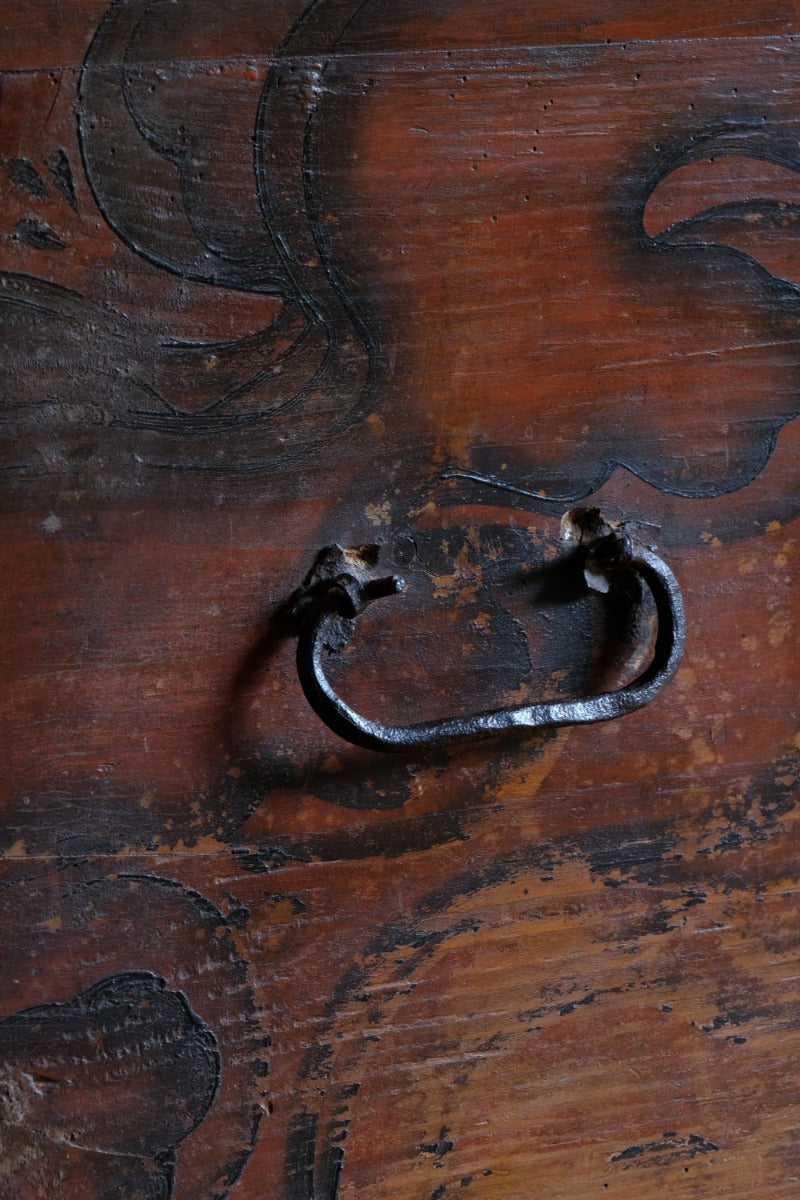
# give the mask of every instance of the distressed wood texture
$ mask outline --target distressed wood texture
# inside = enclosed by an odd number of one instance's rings
[[[10,1200],[554,1200],[794,1200],[800,1193],[800,844],[797,616],[800,368],[800,14],[786,0],[564,3],[489,0],[36,0],[0,6],[0,425],[4,767],[1,774],[0,1198]],[[380,563],[406,577],[406,592],[371,606],[332,674],[358,709],[381,720],[419,720],[536,699],[583,696],[632,678],[648,650],[654,615],[641,591],[590,592],[559,533],[562,513],[577,503],[638,524],[681,580],[689,639],[678,677],[644,710],[604,725],[544,731],[445,751],[388,757],[350,747],[318,721],[300,690],[282,608],[324,545],[380,546]]]

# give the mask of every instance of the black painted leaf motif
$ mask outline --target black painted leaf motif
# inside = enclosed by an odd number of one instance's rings
[[[680,164],[663,176],[648,198],[644,213],[645,232],[661,246],[729,246],[761,264],[772,277],[800,287],[800,161],[796,166],[772,161],[762,155],[742,155],[736,148],[731,152],[717,141],[698,159]]]
[[[151,261],[177,274],[217,285],[284,294],[288,284],[263,223],[252,178],[252,147],[248,133],[255,121],[259,93],[243,87],[239,74],[227,81],[213,66],[204,71],[178,61],[187,35],[196,42],[196,5],[140,2],[111,4],[97,31],[86,58],[80,84],[80,129],[87,173],[103,215],[125,243]],[[204,53],[214,55],[212,45]]]
[[[106,1194],[90,1181],[113,1175],[119,1188],[120,1176],[128,1176],[128,1190],[111,1192],[129,1197],[166,1196],[171,1192],[171,1176],[176,1146],[201,1122],[208,1111],[217,1088],[220,1063],[215,1037],[192,1012],[182,994],[168,989],[163,979],[150,973],[127,972],[98,983],[65,1003],[50,1003],[27,1009],[0,1022],[0,1127],[3,1131],[3,1174],[14,1181],[19,1195],[38,1194],[38,1181],[75,1176],[88,1184],[87,1198]],[[98,1159],[107,1163],[99,1174],[94,1170]],[[119,1161],[109,1173],[108,1156]]]

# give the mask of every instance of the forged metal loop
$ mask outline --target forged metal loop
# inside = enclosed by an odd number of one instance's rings
[[[358,714],[334,691],[323,670],[325,657],[343,650],[352,636],[358,614],[374,599],[401,591],[405,582],[398,576],[363,579],[363,569],[377,563],[378,547],[361,547],[346,552],[337,546],[323,549],[304,584],[290,600],[290,614],[298,631],[297,666],[301,685],[312,708],[333,731],[351,743],[377,751],[399,752],[460,744],[511,730],[598,722],[613,719],[647,705],[675,674],[685,647],[685,611],[679,586],[670,568],[652,550],[636,545],[622,526],[612,526],[595,510],[576,510],[565,517],[566,537],[580,541],[586,552],[586,576],[589,586],[602,586],[602,579],[622,567],[638,575],[655,599],[657,629],[651,662],[633,681],[618,690],[573,700],[541,702],[480,712],[473,715],[405,725],[386,725]]]

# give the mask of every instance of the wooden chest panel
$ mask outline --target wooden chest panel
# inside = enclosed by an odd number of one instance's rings
[[[800,1175],[798,933],[797,476],[800,339],[798,16],[792,3],[623,5],[421,2],[43,1],[0,13],[0,292],[4,714],[2,903],[6,933],[0,999],[0,1197],[486,1200],[796,1197]],[[543,730],[393,757],[350,746],[321,722],[302,695],[283,609],[323,546],[375,547],[406,590],[369,608],[331,677],[360,711],[400,723],[619,687],[646,659],[654,618],[645,596],[591,591],[560,533],[562,513],[580,503],[635,526],[677,573],[687,610],[687,649],[676,678],[643,710],[604,724]]]

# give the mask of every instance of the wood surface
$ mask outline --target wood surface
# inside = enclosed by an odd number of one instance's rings
[[[800,1195],[800,734],[797,643],[800,332],[800,11],[786,0],[564,3],[499,0],[35,0],[0,4],[0,387],[3,706],[0,1027],[0,1197],[7,1200],[594,1200],[790,1200]],[[654,618],[645,595],[591,592],[559,531],[563,511],[579,503],[636,524],[678,575],[687,608],[688,644],[678,676],[648,708],[616,721],[392,758],[348,746],[305,703],[282,610],[324,545],[379,545],[381,564],[407,578],[406,592],[371,607],[331,675],[358,709],[385,721],[421,720],[535,699],[590,695],[633,677],[647,653]]]

